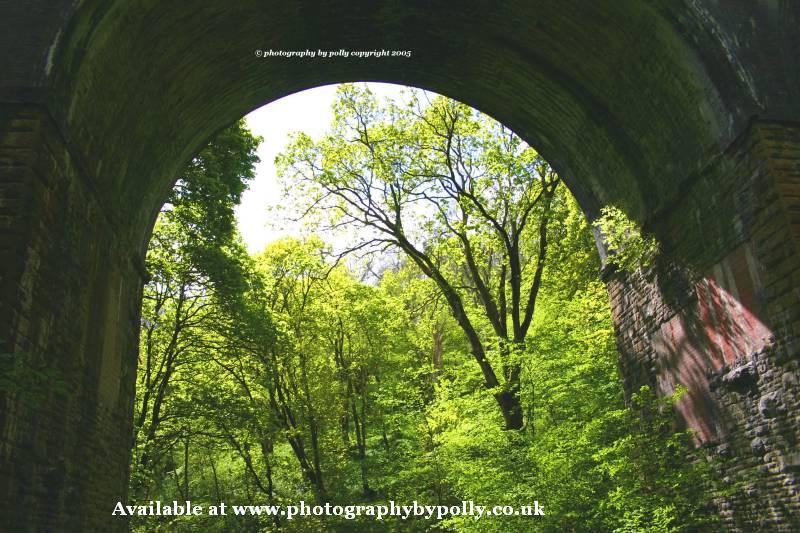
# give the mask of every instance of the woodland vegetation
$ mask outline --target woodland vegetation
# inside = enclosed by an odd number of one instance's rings
[[[499,123],[458,102],[412,90],[403,102],[379,102],[361,85],[342,85],[339,90],[329,134],[317,140],[299,132],[278,159],[280,172],[293,191],[287,201],[314,225],[351,231],[346,251],[316,236],[275,241],[258,254],[248,255],[237,232],[233,210],[254,174],[258,142],[241,121],[223,131],[184,169],[156,224],[146,260],[150,279],[144,290],[130,493],[131,504],[190,500],[202,504],[379,504],[385,502],[458,505],[464,499],[491,506],[542,503],[546,516],[386,520],[312,517],[290,520],[267,516],[133,517],[134,531],[664,531],[691,531],[708,524],[711,470],[702,459],[690,461],[691,435],[675,431],[670,407],[676,398],[657,398],[646,388],[624,401],[607,293],[598,275],[600,265],[591,228],[559,176],[536,151]],[[640,269],[658,248],[612,207],[600,222],[619,268]]]

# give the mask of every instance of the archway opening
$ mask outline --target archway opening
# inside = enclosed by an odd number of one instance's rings
[[[278,140],[276,168],[261,168],[260,198],[249,206],[283,205],[284,218],[269,241],[248,227],[250,255],[233,228],[234,210],[252,177],[257,141],[241,122],[221,132],[184,170],[155,226],[146,264],[153,276],[144,289],[130,502],[191,500],[205,510],[186,527],[294,527],[285,514],[299,514],[298,528],[370,529],[389,502],[417,501],[438,511],[415,518],[417,525],[471,531],[482,518],[507,531],[588,526],[619,490],[642,490],[633,480],[642,468],[619,443],[632,439],[652,456],[672,459],[654,477],[686,476],[671,498],[682,506],[697,504],[703,473],[684,461],[686,448],[669,448],[671,413],[658,413],[659,403],[644,390],[634,401],[652,417],[643,419],[625,407],[609,306],[590,224],[554,169],[532,148],[501,124],[459,102],[424,91],[350,83],[322,93],[330,111],[328,125]],[[649,246],[632,223],[605,216],[603,230],[625,237],[611,258],[623,268],[639,269],[652,249],[633,257],[635,247]],[[622,523],[633,508],[649,523],[660,511],[630,500],[602,520]],[[175,518],[132,515],[134,527],[146,528]],[[285,98],[309,108],[318,89]],[[563,518],[577,497],[584,507],[568,519]],[[478,502],[479,511],[461,509],[467,501]],[[309,502],[309,513],[298,510],[299,501]],[[280,174],[284,195],[270,173]],[[635,431],[623,420],[643,422]],[[240,208],[239,221],[254,217]],[[404,518],[386,515],[399,526]],[[627,465],[609,477],[614,465]],[[544,518],[545,501],[553,518]],[[225,502],[228,516],[217,515]]]

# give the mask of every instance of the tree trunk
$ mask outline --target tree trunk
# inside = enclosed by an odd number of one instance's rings
[[[518,430],[523,428],[524,423],[523,414],[518,387],[515,391],[504,391],[494,394],[495,399],[499,405],[504,418],[505,426],[505,430]]]
[[[439,377],[443,369],[443,336],[444,338],[443,325],[438,321],[434,323],[432,335],[432,355],[433,377],[433,382],[438,384]]]
[[[188,432],[184,440],[184,468],[183,483],[184,487],[183,494],[186,500],[190,500],[189,493],[189,446],[190,438]]]
[[[213,454],[209,454],[209,462],[211,467],[214,484],[215,496],[215,501],[218,506],[221,503],[222,499],[220,491],[219,483]]]

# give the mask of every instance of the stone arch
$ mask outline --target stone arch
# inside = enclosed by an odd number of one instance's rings
[[[366,2],[300,3],[268,9],[259,2],[244,2],[225,9],[201,1],[168,7],[158,2],[86,2],[56,46],[51,67],[55,117],[80,148],[100,187],[111,189],[131,203],[157,204],[164,187],[149,185],[170,176],[212,132],[266,102],[298,90],[332,82],[366,80],[394,82],[426,87],[466,102],[498,118],[536,146],[560,168],[589,209],[605,203],[620,203],[641,219],[674,194],[683,177],[701,166],[705,154],[727,144],[735,133],[731,123],[748,119],[725,99],[694,48],[678,33],[673,16],[645,3],[616,3],[612,6],[543,2],[532,17],[519,5],[470,2],[455,10],[444,2],[426,8]],[[411,59],[259,59],[253,53],[258,49],[412,49]]]
[[[606,204],[618,205],[656,234],[665,246],[665,261],[650,277],[607,272],[627,389],[648,381],[667,390],[677,381],[688,381],[692,392],[684,414],[706,439],[740,458],[733,469],[769,469],[753,489],[776,525],[798,515],[788,490],[774,488],[792,479],[800,459],[791,454],[781,433],[797,436],[798,428],[787,413],[797,404],[798,298],[792,288],[799,263],[795,156],[800,148],[800,97],[798,7],[784,0],[721,6],[710,0],[589,3],[580,1],[399,3],[387,1],[271,2],[244,0],[232,5],[198,0],[168,4],[154,0],[87,0],[77,5],[59,0],[27,6],[0,6],[0,61],[9,74],[0,84],[0,167],[6,232],[0,251],[15,259],[1,266],[0,342],[14,372],[46,366],[66,385],[64,391],[47,388],[36,402],[23,402],[18,391],[4,391],[2,417],[3,517],[15,516],[16,501],[30,510],[10,523],[43,528],[108,529],[108,509],[124,497],[143,251],[155,215],[178,169],[216,130],[262,104],[304,88],[341,81],[382,81],[421,86],[466,102],[505,123],[533,145],[560,171],[590,217]],[[411,50],[412,58],[352,59],[258,59],[254,51],[271,49]],[[753,424],[766,427],[757,463],[748,456]],[[769,238],[785,244],[764,245]]]

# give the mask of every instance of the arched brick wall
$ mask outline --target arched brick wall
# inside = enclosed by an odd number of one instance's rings
[[[316,2],[176,2],[104,0],[0,2],[0,203],[0,351],[4,378],[0,398],[0,522],[37,530],[107,530],[114,502],[125,498],[144,249],[154,217],[178,169],[215,131],[264,103],[308,87],[341,81],[372,80],[419,85],[467,102],[507,124],[542,152],[559,169],[590,218],[607,203],[621,207],[661,240],[663,255],[653,271],[634,275],[606,272],[617,328],[623,374],[628,391],[648,382],[668,393],[677,382],[691,387],[683,409],[685,422],[699,430],[702,442],[726,458],[730,481],[747,478],[747,495],[724,504],[731,527],[789,529],[798,519],[798,336],[800,332],[800,214],[800,68],[798,64],[800,7],[786,1],[718,3],[711,0],[588,2],[576,0],[431,2],[346,1]],[[411,49],[412,58],[349,59],[258,59],[255,50],[266,49]]]

